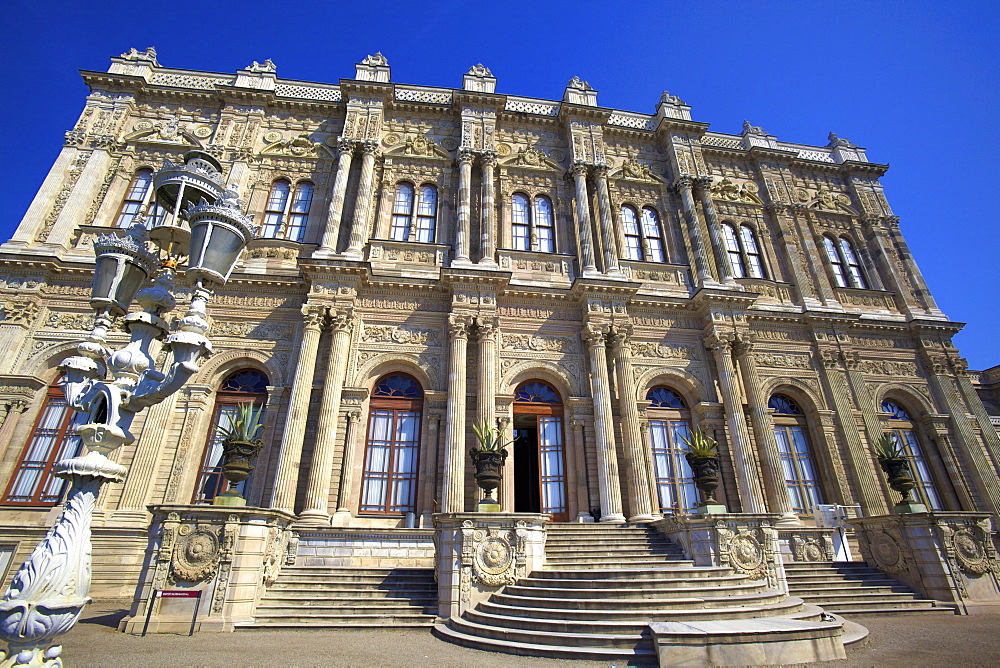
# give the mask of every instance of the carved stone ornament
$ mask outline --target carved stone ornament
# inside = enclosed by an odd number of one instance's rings
[[[494,587],[514,584],[517,579],[525,575],[526,553],[523,523],[519,522],[516,528],[475,526],[470,520],[463,523],[462,575],[463,585],[479,584]]]
[[[218,566],[220,548],[218,536],[215,532],[202,528],[195,529],[188,525],[182,525],[178,531],[179,536],[172,557],[171,565],[173,579],[177,581],[198,582],[204,581],[214,575]]]
[[[762,579],[766,576],[765,550],[758,540],[750,534],[739,534],[730,539],[729,546],[730,564],[736,571],[747,575],[755,579]]]
[[[796,562],[809,562],[832,561],[834,557],[832,545],[832,541],[829,536],[825,534],[817,536],[793,534],[790,539],[791,549]]]
[[[888,573],[897,573],[908,569],[904,553],[897,539],[885,530],[880,529],[876,530],[866,530],[863,535],[868,546],[868,550],[877,567]]]
[[[956,560],[963,571],[977,576],[991,571],[986,552],[981,543],[971,529],[965,528],[957,531],[951,536],[951,546],[954,552]]]

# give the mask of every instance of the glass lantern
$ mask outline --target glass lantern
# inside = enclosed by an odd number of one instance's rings
[[[246,244],[255,236],[256,228],[250,217],[243,215],[241,204],[234,191],[227,189],[214,205],[202,200],[198,205],[188,209],[188,219],[191,229],[190,252],[186,274],[191,280],[225,284]]]
[[[126,313],[137,292],[154,272],[157,264],[155,256],[147,250],[144,241],[137,241],[133,236],[99,235],[93,244],[97,256],[90,302],[94,310],[110,310],[115,316]]]

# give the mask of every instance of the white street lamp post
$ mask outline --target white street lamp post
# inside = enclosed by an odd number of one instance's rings
[[[90,303],[96,314],[92,333],[60,367],[65,377],[64,392],[70,407],[89,416],[87,423],[76,428],[86,453],[57,463],[52,472],[72,483],[63,512],[15,575],[0,604],[0,636],[10,645],[6,654],[0,649],[0,666],[62,666],[61,646],[50,646],[54,639],[73,627],[87,602],[91,576],[90,520],[102,485],[123,480],[128,469],[106,455],[136,439],[129,430],[136,413],[176,392],[197,370],[199,361],[211,353],[206,307],[214,288],[225,284],[239,256],[256,229],[233,189],[222,190],[221,164],[208,153],[190,151],[181,166],[168,162],[153,177],[157,203],[173,213],[149,232],[141,225],[132,226],[125,236],[102,235],[95,242],[96,263]],[[172,334],[162,315],[176,307],[174,280],[179,257],[188,256],[186,275],[194,284],[190,307]],[[122,316],[132,339],[125,347],[111,353],[105,346],[113,317]],[[165,339],[162,347],[173,355],[166,373],[159,372],[149,349],[154,339]],[[144,310],[125,315],[134,298]],[[164,252],[162,259],[146,246],[150,240]],[[155,272],[151,285],[139,290]]]

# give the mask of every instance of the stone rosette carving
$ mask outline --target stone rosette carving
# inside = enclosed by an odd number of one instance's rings
[[[990,537],[989,529],[978,524],[967,524],[944,522],[939,522],[938,527],[947,555],[953,566],[970,576],[979,576],[989,573],[1000,574],[1000,563],[997,559]]]
[[[739,534],[731,539],[728,546],[730,559],[730,564],[734,569],[755,579],[760,579],[764,577],[766,572],[764,547],[751,535],[747,534]]]
[[[526,553],[525,538],[526,527],[523,521],[518,521],[514,527],[478,527],[470,520],[463,522],[462,569],[460,587],[465,590],[476,584],[496,587],[513,584],[520,578],[525,576]]]
[[[789,541],[795,562],[809,562],[832,561],[834,557],[832,540],[829,535],[816,536],[793,534]]]
[[[777,586],[775,536],[774,528],[766,524],[747,527],[727,527],[724,521],[718,521],[715,527],[719,552],[719,564],[732,568],[736,572],[757,580],[766,578],[771,586]]]
[[[865,528],[859,535],[861,548],[866,560],[887,573],[898,573],[909,570],[909,551],[897,529],[892,527],[880,527],[878,528]]]
[[[219,538],[216,531],[206,528],[194,528],[190,525],[185,524],[178,528],[178,537],[171,561],[172,576],[176,580],[197,583],[207,579],[216,573],[220,548]]]

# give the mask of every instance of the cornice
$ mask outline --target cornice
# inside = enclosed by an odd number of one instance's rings
[[[577,119],[597,120],[603,124],[605,124],[615,110],[603,107],[595,107],[566,102],[559,103],[559,111],[557,117],[562,121],[566,121]]]
[[[391,103],[394,99],[394,93],[395,87],[393,83],[380,82],[359,80],[355,79],[340,79],[339,84],[342,94],[342,99],[346,102],[349,95],[354,94],[382,96],[387,103]]]
[[[469,91],[462,89],[456,89],[453,93],[453,99],[452,106],[460,111],[462,106],[473,105],[492,108],[499,113],[505,109],[507,96],[504,94]]]

